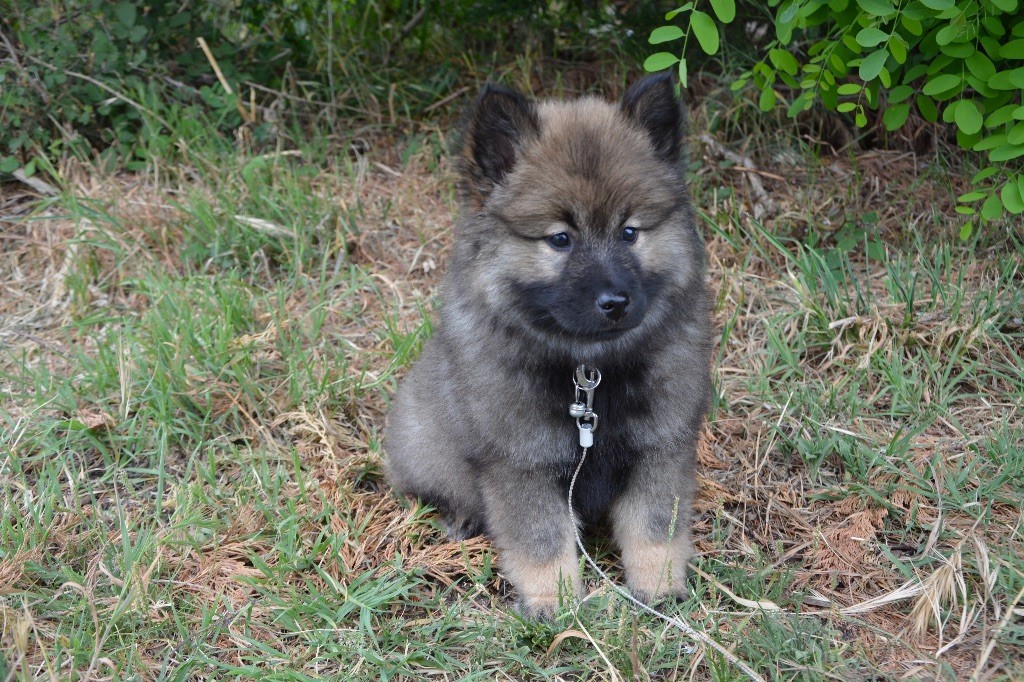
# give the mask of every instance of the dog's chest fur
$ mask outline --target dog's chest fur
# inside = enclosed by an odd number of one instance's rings
[[[573,507],[585,523],[596,523],[602,520],[610,506],[626,487],[634,467],[644,455],[641,430],[649,427],[652,417],[656,418],[652,397],[648,365],[641,360],[601,366],[602,381],[595,390],[593,408],[599,419],[598,428],[594,433],[594,443],[581,470],[574,489]],[[567,451],[574,453],[573,457],[557,464],[554,470],[564,494],[568,494],[570,480],[582,453],[576,421],[568,415],[568,404],[574,400],[573,374],[575,369],[570,363],[537,367],[534,384],[537,391],[538,419],[559,434],[559,439],[568,442]]]

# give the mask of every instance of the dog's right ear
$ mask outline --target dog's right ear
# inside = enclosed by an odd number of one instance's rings
[[[536,105],[521,94],[503,86],[487,83],[468,112],[464,126],[464,136],[459,165],[465,185],[466,198],[482,203],[490,193],[516,165],[526,144],[538,135],[539,127]]]
[[[646,133],[653,146],[657,157],[671,164],[678,164],[682,151],[682,143],[684,123],[684,114],[679,100],[675,95],[672,76],[668,73],[660,73],[645,77],[631,86],[623,97],[620,108],[626,117]]]

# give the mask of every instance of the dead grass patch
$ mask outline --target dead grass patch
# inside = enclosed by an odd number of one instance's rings
[[[1008,535],[1006,528],[982,528],[962,509],[943,507],[934,496],[899,485],[906,475],[930,469],[938,482],[944,464],[971,457],[970,444],[990,436],[994,424],[1021,422],[1021,399],[1002,394],[1012,383],[995,375],[983,386],[967,386],[949,403],[971,415],[955,427],[941,417],[911,435],[904,472],[877,469],[869,481],[874,490],[893,490],[885,506],[849,492],[841,476],[827,482],[784,446],[779,433],[845,435],[873,446],[893,441],[903,426],[896,417],[835,415],[817,424],[750,389],[753,378],[767,373],[768,329],[794,348],[804,348],[815,295],[805,291],[787,261],[736,248],[721,236],[708,239],[711,280],[721,302],[719,325],[730,327],[717,373],[728,407],[708,428],[699,450],[698,547],[705,556],[738,565],[755,554],[796,576],[787,594],[801,593],[882,671],[909,677],[929,677],[939,659],[966,679],[980,663],[994,672],[1020,654],[998,648],[981,657],[991,629],[1014,607],[992,601],[993,575],[1008,568],[982,548]],[[9,224],[0,238],[0,341],[8,350],[0,366],[11,377],[20,363],[59,375],[76,371],[69,349],[89,353],[97,340],[74,327],[85,311],[117,308],[144,313],[153,301],[119,284],[153,267],[180,271],[181,188],[155,184],[146,177],[94,178],[87,169],[71,169],[76,194],[126,230],[108,229],[102,220],[69,219],[52,208],[37,212],[21,187],[4,186],[0,206]],[[308,495],[288,487],[307,539],[324,532],[347,537],[335,557],[308,557],[322,569],[288,577],[329,590],[401,560],[405,569],[421,571],[429,583],[475,600],[468,576],[478,574],[491,556],[486,539],[447,543],[414,504],[397,500],[380,480],[378,456],[368,443],[380,432],[386,407],[382,391],[355,392],[339,413],[313,403],[294,410],[272,389],[256,400],[225,381],[212,394],[214,417],[240,410],[239,436],[252,448],[299,459],[308,474]],[[312,186],[356,223],[324,240],[339,250],[339,265],[355,264],[374,282],[331,304],[325,326],[371,386],[392,380],[391,341],[379,331],[392,321],[406,332],[415,329],[440,280],[451,242],[452,208],[449,169],[423,153],[400,168],[394,156],[377,151],[354,156],[355,172],[324,172]],[[956,192],[923,191],[922,158],[903,152],[871,152],[852,159],[834,159],[810,169],[782,153],[762,174],[778,211],[772,219],[799,241],[809,228],[827,231],[871,209],[877,234],[904,243],[909,223],[925,225],[949,208]],[[908,320],[906,306],[876,302],[865,313],[828,321],[816,350],[798,359],[801,378],[779,378],[779,382],[833,384],[868,369],[875,355],[892,362],[913,348],[937,358],[959,347],[972,364],[1011,367],[1018,350],[983,332],[1005,319],[956,320],[945,303],[926,296],[915,300]],[[255,555],[274,566],[273,530],[262,515],[243,503],[226,530],[204,543],[173,551],[165,547],[151,559],[155,573],[135,576],[140,581],[171,575],[176,589],[237,611],[253,603],[262,571],[249,560]],[[707,199],[718,185],[734,192],[716,210],[746,222],[753,201],[739,177],[708,157],[700,178]],[[273,341],[289,321],[258,312],[259,329],[234,341],[270,370],[284,372],[287,364]],[[982,254],[963,275],[964,309],[983,299],[1000,276]],[[24,565],[43,560],[38,549],[19,550],[0,558],[0,595],[25,588]],[[32,386],[7,387],[0,404],[16,423],[31,420],[46,408],[26,405]],[[246,637],[222,635],[213,645],[237,652],[251,638],[287,650],[290,644],[265,623],[256,622]],[[851,260],[877,301],[888,300],[884,265],[855,253]],[[26,629],[51,642],[53,634],[6,605],[4,640],[23,642]],[[98,405],[82,405],[75,416],[90,432],[117,430],[121,417]],[[89,561],[85,591],[119,582],[97,553]],[[936,532],[923,553],[917,541],[900,539],[898,514]],[[59,556],[82,542],[71,519],[54,528],[54,550]],[[927,558],[912,581],[897,573],[886,553]],[[868,380],[861,389],[865,407],[886,408],[886,384]],[[1000,502],[992,510],[1018,538],[1019,510]],[[299,320],[313,304],[297,289],[285,304]],[[227,490],[240,472],[234,465],[219,473]],[[92,512],[99,516],[113,487],[100,493]],[[819,466],[839,471],[837,455],[827,455]],[[210,377],[196,375],[194,391],[210,388]],[[327,365],[324,348],[312,353],[310,363]],[[38,650],[19,646],[22,655],[38,661]],[[109,527],[105,544],[119,541],[117,528]],[[159,605],[150,604],[153,618],[167,618]],[[84,280],[74,264],[90,260]],[[113,602],[98,600],[96,608],[113,608]],[[965,546],[972,562],[965,574]],[[241,665],[238,653],[223,655]]]

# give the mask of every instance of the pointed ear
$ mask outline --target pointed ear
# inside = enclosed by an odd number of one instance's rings
[[[468,113],[464,127],[464,137],[459,166],[468,191],[482,200],[494,189],[516,165],[526,144],[538,135],[539,125],[535,104],[519,93],[503,86],[487,83]]]
[[[663,73],[647,77],[633,84],[625,94],[619,108],[627,118],[646,133],[653,145],[658,158],[672,164],[678,163],[681,157],[684,120],[680,102],[675,94],[671,74]]]

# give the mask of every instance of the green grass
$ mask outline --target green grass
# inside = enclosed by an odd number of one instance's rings
[[[741,671],[656,619],[636,612],[586,573],[592,596],[551,623],[524,622],[515,614],[498,558],[484,540],[448,544],[430,510],[393,497],[381,477],[380,440],[389,394],[429,331],[434,288],[450,241],[451,184],[436,135],[413,135],[393,156],[370,155],[402,176],[313,148],[296,155],[230,153],[214,144],[192,166],[109,180],[101,190],[65,193],[23,215],[4,242],[0,278],[8,293],[0,311],[0,679],[685,679],[744,680]],[[1024,638],[1019,615],[1024,569],[1020,500],[1024,498],[1022,258],[1020,239],[995,225],[965,245],[940,209],[895,201],[889,214],[875,218],[853,186],[838,194],[824,162],[805,149],[806,171],[776,193],[801,209],[754,221],[741,209],[742,181],[713,164],[695,185],[709,246],[721,337],[709,458],[701,472],[704,494],[695,526],[701,552],[688,601],[662,607],[701,629],[771,680],[966,679],[991,641],[984,667],[995,680],[1024,675]],[[853,609],[908,582],[921,592],[875,608]],[[915,191],[941,192],[946,181],[940,176],[914,179]],[[594,550],[616,578],[615,555],[599,542]],[[778,611],[750,607],[749,601],[773,602]]]

